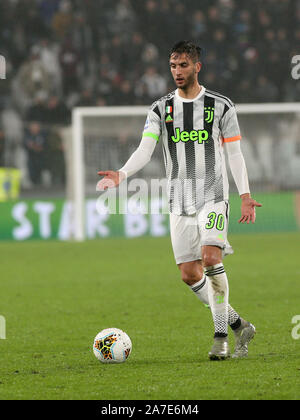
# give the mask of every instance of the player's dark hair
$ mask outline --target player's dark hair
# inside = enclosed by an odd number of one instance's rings
[[[201,48],[195,44],[191,41],[189,41],[183,40],[176,43],[172,48],[169,55],[169,58],[171,58],[172,54],[176,53],[179,54],[186,53],[192,60],[195,63],[200,61],[201,52]]]

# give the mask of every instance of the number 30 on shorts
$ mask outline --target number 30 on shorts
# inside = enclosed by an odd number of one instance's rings
[[[206,229],[213,229],[215,226],[216,228],[216,229],[220,231],[224,229],[225,221],[224,215],[222,214],[217,215],[215,212],[210,212],[207,217],[209,220],[209,222],[205,225]]]

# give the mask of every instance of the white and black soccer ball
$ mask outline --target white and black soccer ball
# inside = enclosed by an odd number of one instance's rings
[[[130,339],[128,335],[123,331],[117,328],[109,328],[103,330],[97,334],[94,340],[93,347],[93,351],[95,356],[100,362],[105,363],[121,363],[125,362],[128,358],[131,352],[132,348],[132,344]]]

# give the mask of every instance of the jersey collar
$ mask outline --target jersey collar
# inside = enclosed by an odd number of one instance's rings
[[[178,89],[175,90],[175,94],[176,98],[177,99],[181,101],[186,103],[193,102],[197,100],[204,95],[206,88],[202,85],[201,84],[201,89],[199,93],[195,98],[191,99],[182,98],[179,94],[178,91]]]

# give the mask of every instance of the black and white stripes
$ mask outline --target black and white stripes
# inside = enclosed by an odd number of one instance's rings
[[[205,272],[206,276],[211,277],[221,274],[225,273],[225,270],[223,264],[216,268],[212,267],[209,267],[205,268]]]
[[[202,86],[200,93],[196,98],[190,100],[180,97],[177,90],[155,102],[151,109],[150,125],[147,127],[147,131],[156,135],[159,131],[163,146],[163,153],[168,183],[169,212],[179,215],[192,215],[201,209],[206,203],[211,202],[218,203],[229,199],[229,187],[223,148],[221,139],[224,133],[230,138],[235,136],[237,128],[228,112],[235,106],[227,97],[206,89]]]
[[[196,293],[200,291],[206,284],[206,278],[204,275],[204,279],[200,285],[197,284],[197,285],[193,287],[193,286],[191,287],[192,291]]]

